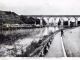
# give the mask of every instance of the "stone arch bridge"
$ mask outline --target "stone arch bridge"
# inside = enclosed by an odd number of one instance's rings
[[[54,18],[54,23],[53,21],[54,25],[56,22],[56,20],[58,17],[61,22],[61,24],[59,25],[63,26],[63,23],[64,19],[61,19],[65,17],[68,19],[68,26],[70,26],[70,19],[73,17],[75,20],[75,26],[78,26],[78,18],[80,18],[80,15],[25,15],[28,17],[40,18],[40,25],[44,25],[42,24],[42,20],[45,16],[46,17],[48,22],[47,24],[49,27],[49,20],[50,18]],[[36,25],[36,22],[35,23]]]

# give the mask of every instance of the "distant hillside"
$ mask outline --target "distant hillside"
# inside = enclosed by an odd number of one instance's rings
[[[15,24],[19,24],[23,23],[20,19],[19,15],[14,12],[8,11],[0,11],[0,24],[6,24],[4,23]]]
[[[35,20],[36,22],[36,24],[40,24],[40,20],[32,17],[28,17],[23,15],[20,16],[14,12],[8,11],[0,11],[0,25],[8,23],[6,24],[25,24],[23,23],[28,24],[35,24]],[[42,21],[43,25],[46,25],[46,23],[44,19]]]

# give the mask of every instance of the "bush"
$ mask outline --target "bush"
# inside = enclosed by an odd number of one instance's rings
[[[30,45],[26,48],[26,52],[25,52],[21,55],[17,55],[17,57],[29,57],[29,54],[33,52],[36,48],[40,46],[38,43],[39,42],[36,42],[32,41]]]

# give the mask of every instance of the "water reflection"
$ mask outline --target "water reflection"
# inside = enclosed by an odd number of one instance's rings
[[[31,29],[26,29],[12,30],[4,31],[0,31],[0,38],[1,42],[0,43],[3,43],[9,45],[7,44],[11,45],[15,43],[18,44],[18,43],[22,44],[26,43],[24,44],[27,44],[34,40],[34,41],[38,41],[40,39],[45,35],[47,35],[52,31],[53,32],[59,29],[57,28],[59,27],[47,27],[43,28],[39,28]]]
[[[53,32],[59,29],[57,28],[59,27],[43,27],[45,28],[40,28],[30,29],[26,29],[12,30],[4,31],[0,31],[0,52],[3,54],[0,54],[0,56],[9,56],[7,55],[11,56],[11,54],[9,50],[10,49],[11,49],[15,48],[15,46],[17,51],[16,54],[21,54],[21,50],[22,48],[25,52],[26,50],[26,46],[27,48],[28,44],[29,46],[32,41],[39,41],[41,39],[43,39],[41,38],[45,35],[47,35],[52,31]],[[12,50],[12,51],[13,51],[14,50]]]

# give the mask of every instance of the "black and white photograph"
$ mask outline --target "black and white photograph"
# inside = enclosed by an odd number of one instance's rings
[[[0,57],[18,57],[33,57],[52,58],[63,58],[78,57],[79,59],[80,55],[80,0],[0,0]]]

